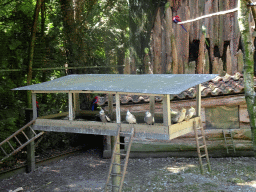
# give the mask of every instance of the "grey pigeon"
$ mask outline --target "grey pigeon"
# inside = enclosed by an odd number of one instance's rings
[[[186,121],[192,118],[195,112],[195,107],[194,109],[191,105],[191,108],[187,110],[185,119]]]
[[[107,115],[106,116],[104,111],[102,108],[100,112],[99,111],[100,118],[103,123],[110,122],[111,121],[109,117]]]
[[[136,119],[134,115],[129,112],[129,110],[127,110],[126,119],[126,121],[130,124],[136,124]]]
[[[150,112],[148,111],[147,110],[145,114],[144,121],[149,125],[153,125],[154,123],[154,118]]]
[[[181,122],[185,119],[186,113],[186,109],[184,108],[182,108],[181,111],[179,111],[176,115],[172,114],[174,115],[171,115],[171,120],[173,123],[177,123]]]

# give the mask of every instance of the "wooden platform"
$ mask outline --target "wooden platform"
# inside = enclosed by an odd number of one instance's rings
[[[66,132],[73,133],[90,134],[101,135],[116,136],[117,132],[117,123],[110,123],[104,124],[100,122],[94,121],[82,121],[72,120],[74,121],[66,120],[44,119],[37,119],[33,127],[34,130],[48,131],[59,132]],[[129,132],[133,125],[135,129],[135,137],[141,137],[153,139],[169,140],[180,136],[193,131],[193,121],[199,122],[200,117],[196,117],[189,120],[168,126],[164,126],[163,124],[148,125],[144,124],[138,124],[130,125],[125,123],[121,123],[121,132]]]

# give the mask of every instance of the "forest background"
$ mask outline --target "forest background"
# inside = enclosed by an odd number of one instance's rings
[[[190,33],[185,33],[179,25],[172,25],[172,16],[178,13],[185,19],[220,10],[227,10],[237,6],[237,1],[221,0],[217,1],[191,0],[155,0],[58,0],[3,0],[0,4],[0,61],[1,65],[0,70],[1,75],[0,80],[0,142],[6,138],[25,124],[25,109],[31,107],[31,95],[20,91],[11,91],[12,88],[48,81],[69,74],[92,74],[129,73],[133,74],[154,73],[215,73],[224,74],[224,72],[233,73],[237,71],[242,72],[241,61],[242,55],[240,37],[236,13],[205,20],[207,30],[205,37],[201,29],[202,23],[198,22],[191,25],[185,25]],[[39,104],[39,116],[67,111],[67,94],[37,94],[37,100]],[[44,138],[45,142],[41,142],[40,149],[69,146],[75,134],[58,133],[49,135]],[[206,46],[205,40],[210,43]]]

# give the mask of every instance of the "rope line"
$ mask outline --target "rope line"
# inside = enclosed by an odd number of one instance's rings
[[[229,13],[238,11],[238,8],[233,8],[235,9],[231,9],[226,11],[222,11],[210,14],[195,18],[195,19],[188,20],[186,21],[176,23],[178,24],[183,24],[192,22],[206,18],[218,15],[221,15]]]

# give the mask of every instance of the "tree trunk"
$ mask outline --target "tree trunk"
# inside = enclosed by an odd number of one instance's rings
[[[250,12],[247,3],[249,3],[245,0],[239,0],[238,3],[238,17],[239,27],[241,34],[242,45],[244,50],[243,56],[244,60],[244,81],[245,97],[247,105],[247,108],[250,120],[250,124],[251,128],[253,145],[254,155],[256,158],[256,104],[255,100],[254,81],[254,62],[253,57],[254,51],[252,42],[251,37],[249,25],[249,16]]]
[[[28,66],[27,83],[27,85],[31,85],[32,83],[32,70],[33,62],[34,50],[36,38],[36,33],[37,25],[41,3],[45,0],[37,0],[36,6],[35,8],[33,24],[31,31],[30,49],[29,50],[29,57],[28,62],[29,60]],[[32,107],[32,98],[31,91],[28,91],[27,94],[27,107],[30,108]]]

